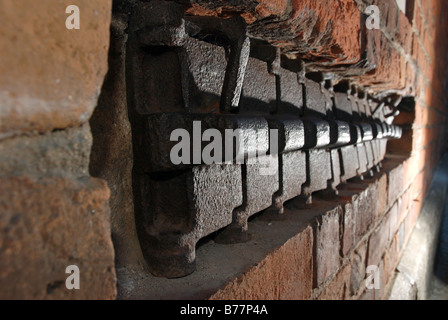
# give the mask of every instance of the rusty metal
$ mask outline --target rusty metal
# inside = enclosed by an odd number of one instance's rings
[[[322,74],[308,74],[301,63],[299,70],[283,68],[280,51],[247,36],[247,28],[242,18],[196,17],[185,17],[183,7],[171,1],[137,2],[131,17],[127,52],[129,113],[133,132],[134,156],[134,185],[136,217],[142,249],[151,272],[157,276],[173,278],[188,275],[195,270],[195,246],[200,239],[218,231],[215,241],[226,243],[247,241],[249,232],[248,219],[264,209],[282,215],[284,202],[299,196],[309,200],[314,192],[325,190],[336,191],[340,184],[369,172],[380,164],[386,153],[387,140],[401,138],[402,129],[391,124],[399,98],[390,97],[382,101],[373,100],[365,94],[352,88],[344,92],[336,92]],[[203,133],[211,129],[223,136],[220,152],[222,161],[207,164],[201,156],[210,141],[202,141]],[[170,136],[178,128],[188,135],[188,163],[173,163],[170,154],[179,141]],[[224,139],[229,131],[240,133],[242,154],[234,143],[228,151],[229,141]],[[260,174],[267,162],[274,169],[272,174]]]
[[[225,164],[224,165],[197,166],[187,170],[166,175],[160,174],[150,174],[142,176],[142,199],[143,215],[140,221],[145,227],[144,237],[141,238],[143,251],[147,259],[149,268],[154,275],[171,278],[185,276],[195,270],[195,248],[197,241],[215,231],[228,225],[232,222],[232,214],[235,209],[243,204],[242,189],[242,169],[240,165]]]
[[[222,91],[220,108],[222,112],[230,112],[238,108],[247,64],[248,62],[250,50],[250,40],[247,34],[247,27],[244,19],[239,16],[235,16],[228,19],[221,19],[214,17],[186,17],[187,21],[189,22],[187,32],[189,31],[190,35],[200,38],[213,34],[218,35],[227,42],[229,50],[229,55]]]
[[[307,181],[306,168],[306,153],[300,150],[305,147],[305,126],[302,120],[298,119],[291,119],[291,117],[285,116],[283,118],[279,117],[276,118],[272,117],[268,119],[270,128],[279,130],[278,136],[279,146],[278,164],[279,176],[279,190],[275,193],[271,210],[281,215],[284,211],[283,204],[287,201],[301,195],[302,189],[302,185]]]
[[[233,243],[244,242],[248,240],[248,219],[253,215],[271,206],[273,195],[279,190],[279,178],[278,173],[273,175],[261,175],[260,171],[265,160],[271,161],[278,167],[278,155],[267,155],[259,157],[254,163],[247,163],[242,166],[242,181],[243,191],[242,189],[243,204],[233,212],[233,219],[231,224],[224,230],[220,234],[214,241],[222,243]]]

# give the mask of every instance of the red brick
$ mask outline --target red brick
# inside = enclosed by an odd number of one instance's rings
[[[381,260],[378,267],[379,269],[379,279],[378,277],[379,285],[379,289],[372,289],[372,291],[374,291],[375,300],[382,300],[385,290],[386,286],[385,277],[384,266],[384,262],[385,261]]]
[[[386,37],[383,33],[381,33],[377,68],[365,75],[360,77],[359,83],[362,85],[368,85],[373,87],[375,91],[380,91],[387,90],[387,88],[397,88],[403,89],[405,84],[404,80],[405,69],[403,67],[401,62],[403,58],[396,50],[393,45]]]
[[[407,186],[408,190],[412,184],[414,179],[418,172],[416,168],[417,168],[417,161],[418,153],[414,154],[412,154],[405,163],[404,168],[404,174],[403,178],[405,182],[405,189]],[[411,195],[411,191],[409,191],[410,193]]]
[[[313,233],[311,227],[307,227],[297,235],[288,240],[285,244],[269,254],[261,261],[256,266],[252,267],[210,297],[210,300],[301,300],[310,298],[312,289],[313,268]]]
[[[409,215],[410,222],[409,225],[414,226],[417,220],[421,210],[422,206],[421,202],[417,201],[419,200],[415,200],[412,202],[411,209]]]
[[[379,7],[380,11],[381,23],[381,27],[386,34],[393,38],[398,30],[397,31],[398,16],[400,11],[395,1],[375,1],[374,3]]]
[[[399,201],[395,202],[391,209],[389,211],[387,215],[388,222],[389,226],[389,232],[388,241],[391,241],[397,231],[399,223],[398,219],[399,219]]]
[[[314,229],[314,247],[315,256],[314,261],[315,287],[319,287],[323,283],[332,275],[337,271],[340,265],[340,233],[339,228],[342,211],[342,207],[336,207],[336,208],[327,212],[316,219],[313,225]]]
[[[353,205],[354,216],[355,222],[354,221],[356,231],[354,239],[356,244],[365,234],[375,222],[375,221],[378,216],[378,211],[379,203],[378,201],[380,188],[383,188],[387,181],[383,179],[381,183],[375,181],[369,180],[363,183],[348,183],[340,188],[339,196],[345,200],[350,201]],[[383,206],[386,199],[382,198]]]
[[[325,288],[319,296],[317,300],[345,300],[349,298],[349,293],[350,277],[351,265],[347,264],[342,267],[336,275],[331,281]]]
[[[342,238],[342,252],[343,256],[347,256],[350,251],[355,245],[356,229],[355,211],[354,210],[353,203],[344,203],[343,206],[343,214],[342,233],[343,231]]]
[[[418,129],[414,129],[413,132],[413,143],[412,147],[413,151],[423,152],[422,151],[422,150],[427,144],[427,139],[428,139],[426,130],[424,128],[420,128]]]
[[[374,290],[365,289],[358,299],[361,300],[375,300],[374,291]]]
[[[395,34],[396,41],[398,42],[405,52],[407,54],[412,54],[412,38],[413,34],[411,26],[408,19],[407,18],[403,13],[399,12],[398,19],[398,28],[396,33]]]
[[[253,1],[245,0],[232,3],[211,1],[194,4],[187,8],[187,14],[202,16],[216,16],[227,17],[235,15],[240,15],[247,21],[249,34],[253,37],[266,40],[277,46],[282,48],[285,53],[291,51],[299,51],[302,57],[312,60],[323,60],[334,64],[345,63],[353,64],[360,61],[362,52],[360,39],[361,27],[361,13],[353,0],[341,0],[337,2],[332,1],[324,3],[320,1],[310,0],[259,0]],[[309,30],[313,30],[318,34],[327,33],[328,37],[316,37]],[[266,25],[265,20],[269,19],[270,23]]]
[[[388,204],[388,198],[387,200],[388,194],[388,179],[386,174],[382,174],[378,180],[377,182],[378,184],[378,208],[377,213],[378,211],[377,219],[381,218],[386,212]]]
[[[411,215],[411,211],[409,211],[406,216],[405,221],[404,219],[405,229],[405,236],[404,241],[406,244],[411,234],[414,227],[414,223],[412,213]]]
[[[400,210],[399,214],[399,218],[398,221],[401,222],[404,220],[409,210],[411,201],[411,188],[408,188],[403,194],[400,200],[401,200]]]
[[[378,227],[374,231],[370,236],[369,241],[368,248],[368,252],[367,265],[379,265],[382,256],[386,249],[386,246],[388,242],[389,234],[389,219],[386,217]]]
[[[413,175],[415,174],[413,171],[414,160],[412,156],[408,157],[403,163],[403,174],[404,172],[403,181],[404,181],[403,186],[404,189],[408,188],[411,183],[413,179]]]
[[[406,227],[405,222],[404,222],[399,225],[398,230],[396,234],[397,241],[399,250],[401,252],[404,248],[406,232]]]
[[[362,284],[365,278],[366,264],[367,242],[363,240],[359,245],[354,252],[351,258],[351,262],[350,289],[350,294],[355,295],[358,291]]]
[[[356,227],[357,239],[361,239],[367,232],[375,222],[375,217],[377,216],[378,206],[378,188],[377,184],[372,184],[362,192],[359,195],[358,209],[356,215]]]
[[[385,253],[384,258],[384,273],[385,283],[389,283],[390,277],[392,276],[397,265],[400,252],[398,245],[397,238],[399,237],[394,236],[394,237],[388,248]]]
[[[400,164],[397,166],[388,173],[388,207],[392,206],[395,201],[403,190],[403,183],[404,185],[403,177],[404,173],[402,164]]]
[[[425,177],[424,172],[420,172],[416,177],[413,182],[412,187],[411,196],[413,201],[420,200],[418,199],[423,198],[424,192],[424,181]]]

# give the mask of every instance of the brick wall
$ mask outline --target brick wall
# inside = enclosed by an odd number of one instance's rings
[[[197,249],[198,270],[189,277],[178,279],[156,278],[149,273],[141,249],[134,217],[133,171],[133,135],[128,112],[127,51],[129,11],[137,1],[113,1],[113,11],[111,1],[78,1],[82,16],[81,30],[65,29],[65,9],[71,1],[40,1],[38,5],[25,1],[0,0],[0,20],[9,26],[0,30],[2,58],[0,65],[0,282],[0,298],[73,298],[86,299],[140,298],[282,299],[380,299],[387,296],[387,287],[418,216],[434,171],[446,147],[448,114],[448,54],[447,23],[448,3],[443,0],[408,0],[406,16],[393,1],[340,0],[340,6],[333,1],[243,1],[222,6],[199,0],[192,6],[183,0],[187,13],[194,16],[232,16],[241,14],[248,24],[250,34],[284,50],[285,65],[294,65],[297,56],[306,60],[309,72],[333,73],[371,94],[388,95],[394,93],[410,97],[394,123],[404,126],[404,138],[388,143],[388,153],[380,171],[363,181],[356,179],[338,187],[339,197],[319,194],[311,207],[304,208],[298,198],[285,205],[288,214],[281,219],[260,216],[250,221],[250,228],[256,231],[251,239],[243,244],[220,245],[207,238]],[[369,4],[378,5],[381,11],[381,30],[366,30],[362,13]],[[73,264],[80,266],[82,283],[79,291],[65,290],[66,267]],[[377,291],[366,288],[366,267],[372,265],[379,267],[381,286]]]
[[[448,10],[443,1],[408,2],[406,16],[393,1],[342,1],[347,5],[336,8],[322,6],[322,1],[296,2],[287,14],[288,7],[280,5],[267,7],[260,0],[260,7],[242,7],[246,12],[243,16],[249,23],[249,32],[264,37],[263,28],[272,28],[266,39],[283,50],[298,51],[301,57],[311,59],[308,65],[309,70],[327,73],[328,67],[323,67],[323,61],[333,66],[331,70],[341,77],[348,78],[353,84],[362,86],[367,92],[387,95],[394,92],[406,97],[401,104],[403,112],[393,121],[404,128],[404,138],[388,143],[389,154],[383,163],[381,171],[369,179],[353,181],[338,187],[339,195],[336,199],[319,194],[312,207],[304,210],[299,198],[286,205],[287,216],[280,222],[261,216],[249,222],[249,229],[266,227],[263,221],[267,221],[270,228],[286,231],[287,236],[281,237],[274,231],[263,229],[263,239],[253,239],[243,246],[229,245],[225,252],[210,239],[197,250],[197,260],[206,260],[199,271],[185,279],[166,281],[143,275],[138,286],[126,268],[122,268],[124,289],[121,293],[123,298],[143,297],[148,298],[187,297],[219,299],[381,299],[387,297],[388,285],[417,218],[434,170],[444,150],[447,99],[443,85],[447,70],[446,61],[447,49],[443,31],[446,23],[441,12]],[[230,16],[242,11],[240,7],[230,5],[223,9],[203,1],[187,10],[191,15]],[[366,17],[361,14],[369,4],[379,5],[381,15],[381,29],[368,31],[362,27]],[[366,269],[369,265],[379,267],[380,290],[370,290],[366,286]],[[264,252],[259,258],[242,261],[231,271],[223,267],[230,259],[238,260],[240,252],[260,251]],[[296,29],[296,25],[306,25],[305,29],[318,28],[321,33],[328,32],[332,36],[327,38],[313,37]],[[319,25],[312,19],[306,20],[304,12],[318,17]],[[208,285],[199,284],[204,277],[215,279]],[[268,26],[263,22],[266,16],[275,16]],[[271,242],[271,246],[259,248],[262,241]],[[342,61],[347,65],[343,68],[334,67]],[[332,29],[328,30],[329,17],[333,20]],[[155,293],[156,288],[163,287],[167,289]],[[285,224],[297,228],[291,232]],[[336,47],[341,55],[333,55]],[[213,268],[217,261],[221,268]],[[281,36],[283,41],[275,40]],[[175,294],[176,290],[185,292]],[[128,284],[134,291],[127,289]]]
[[[383,12],[389,12],[387,17],[382,16],[381,41],[381,58],[377,70],[359,78],[361,83],[370,84],[380,78],[382,88],[386,81],[388,87],[400,88],[415,96],[415,109],[409,112],[402,112],[393,122],[406,128],[403,140],[389,142],[388,149],[390,154],[383,166],[382,173],[366,185],[361,186],[347,185],[340,196],[347,197],[347,203],[342,206],[339,238],[341,251],[337,258],[330,258],[336,251],[332,248],[314,244],[319,249],[314,251],[315,268],[319,271],[323,262],[323,268],[333,270],[323,283],[313,291],[311,298],[338,299],[356,298],[365,299],[379,299],[387,297],[387,286],[418,216],[424,199],[434,172],[446,147],[447,100],[447,40],[446,31],[448,26],[445,16],[448,9],[445,1],[415,1],[413,10],[409,15],[411,22],[396,9],[392,1],[368,1],[378,4]],[[382,285],[380,290],[369,290],[363,287],[365,267],[373,264],[380,268]],[[364,190],[356,196],[347,194],[347,190],[359,188]],[[319,231],[314,237],[314,241],[320,237]],[[330,267],[326,265],[329,261],[334,261]],[[324,219],[320,231],[324,230]],[[405,146],[408,140],[411,148]],[[319,280],[319,272],[314,275]],[[377,200],[369,201],[369,197]]]

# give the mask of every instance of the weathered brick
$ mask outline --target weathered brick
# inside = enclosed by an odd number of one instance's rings
[[[413,199],[410,211],[410,215],[411,223],[413,226],[416,222],[418,218],[421,211],[422,205],[422,196],[418,196]]]
[[[92,141],[89,125],[86,124],[81,127],[47,133],[39,135],[18,137],[14,139],[8,139],[0,143],[0,175],[10,176],[26,174],[35,177],[42,177],[61,176],[76,177],[88,176],[89,170],[89,160]]]
[[[345,264],[339,271],[336,275],[320,294],[317,300],[345,300],[349,298],[350,274],[351,268],[351,264]]]
[[[386,251],[384,257],[384,273],[385,283],[389,283],[390,277],[392,276],[395,269],[397,265],[400,252],[397,242],[397,237],[394,237],[390,245]]]
[[[378,267],[379,269],[379,277],[375,280],[379,281],[378,288],[379,289],[375,288],[374,290],[375,300],[382,300],[385,291],[386,285],[385,278],[384,273],[385,275],[384,268],[384,262],[385,261],[381,260]]]
[[[424,188],[425,175],[424,172],[420,172],[416,177],[413,182],[412,187],[411,185],[412,191],[411,195],[412,197],[412,201],[415,202],[421,206],[422,204],[423,196],[425,195]],[[420,209],[421,208],[417,209],[420,210]]]
[[[68,127],[78,126],[87,122],[96,104],[102,83],[107,70],[107,57],[112,1],[97,0],[93,1],[85,0],[77,1],[76,5],[81,9],[81,26],[79,30],[68,30],[65,25],[65,20],[69,15],[65,14],[66,8],[74,2],[67,0],[55,2],[51,0],[32,2],[5,0],[0,3],[0,21],[9,27],[0,30],[2,58],[0,64],[0,99],[2,103],[0,114],[0,138],[31,131],[45,132]]]
[[[378,189],[376,184],[370,184],[364,191],[359,194],[359,199],[358,210],[356,215],[357,219],[356,224],[356,229],[357,239],[362,238],[371,227],[374,222],[375,218],[377,214],[378,202]]]
[[[407,242],[411,234],[414,227],[414,221],[410,210],[408,212],[404,220],[405,226],[405,243]]]
[[[361,27],[361,14],[357,7],[356,3],[350,0],[341,0],[341,3],[331,2],[324,6],[320,3],[312,0],[298,1],[275,0],[277,1],[260,0],[254,1],[246,0],[242,1],[233,1],[224,3],[213,1],[204,1],[196,2],[187,9],[187,14],[202,16],[229,16],[241,14],[248,24],[248,31],[251,36],[268,41],[281,48],[286,52],[300,51],[304,58],[315,60],[329,60],[333,63],[357,63],[361,58],[361,43],[360,39]],[[314,37],[314,32],[308,32],[315,29],[316,34],[325,34],[325,37]],[[266,17],[271,21],[267,26]],[[357,36],[347,38],[348,34]]]
[[[388,241],[391,241],[397,231],[399,220],[398,222],[399,215],[398,217],[399,211],[399,204],[397,200],[387,214],[386,219],[388,221],[389,225],[389,232]]]
[[[300,300],[310,298],[312,289],[313,245],[313,232],[311,227],[308,227],[290,239],[282,246],[268,254],[261,262],[247,270],[247,271],[210,297],[211,300],[226,300],[230,299],[241,300],[279,299],[286,300]]]
[[[404,88],[404,77],[405,69],[402,68],[402,57],[399,52],[395,49],[394,44],[388,39],[384,33],[379,30],[368,30],[369,33],[375,34],[376,47],[377,53],[376,57],[377,67],[371,72],[361,77],[360,78],[359,83],[363,85],[369,85],[374,84],[375,90],[384,90],[391,87],[400,88]],[[386,1],[381,1],[381,4],[389,3]]]
[[[378,186],[378,202],[377,219],[381,218],[386,212],[388,203],[388,198],[387,200],[388,194],[388,179],[386,174],[381,174],[380,178],[377,180]]]
[[[388,241],[389,233],[389,219],[385,218],[382,222],[374,231],[370,236],[369,241],[368,248],[368,252],[367,265],[378,265],[384,252],[385,252]]]
[[[355,244],[356,231],[356,227],[355,212],[353,203],[351,202],[343,204],[343,213],[342,218],[343,216],[342,230],[343,234],[342,235],[342,255],[346,257]]]
[[[403,223],[401,223],[396,234],[398,245],[398,247],[400,252],[403,250],[405,242],[405,230],[406,226],[404,221]]]
[[[403,195],[401,198],[401,203],[399,215],[399,222],[401,222],[405,219],[408,212],[410,208],[411,200],[411,188],[408,188],[403,194]]]
[[[71,179],[57,177],[36,179],[24,175],[7,178],[3,178],[0,187],[0,230],[2,236],[0,240],[0,285],[1,289],[0,298],[5,299],[114,299],[116,290],[114,260],[114,251],[110,233],[109,190],[102,180],[89,178]],[[80,271],[80,290],[66,290],[65,281],[68,276],[65,272],[68,265],[77,265]]]
[[[388,176],[388,205],[391,206],[403,190],[403,174],[404,176],[403,168],[402,164],[397,165],[393,170],[389,171]]]
[[[317,287],[327,280],[331,275],[337,271],[340,265],[340,253],[339,229],[340,219],[342,212],[342,208],[339,206],[329,211],[316,219],[313,225],[315,230],[314,233],[315,239],[314,237],[315,252],[314,265],[315,281],[314,286]]]
[[[350,294],[355,295],[358,291],[361,286],[362,282],[365,278],[366,268],[366,264],[367,242],[363,240],[359,245],[354,252],[351,259],[351,265],[350,288]]]
[[[368,199],[369,189],[373,186],[366,183],[350,183],[340,188],[339,197],[344,201],[349,201],[353,209],[353,220],[354,230],[348,229],[349,232],[353,231],[354,235],[347,234],[346,245],[348,244],[348,240],[353,236],[353,244],[358,243],[368,230],[373,222],[374,213],[372,211],[372,201]],[[344,245],[344,236],[342,242]],[[347,223],[351,223],[349,219]]]

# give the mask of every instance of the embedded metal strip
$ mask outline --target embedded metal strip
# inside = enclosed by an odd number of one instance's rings
[[[169,1],[138,2],[130,22],[128,46],[128,92],[134,143],[134,184],[136,215],[142,248],[150,270],[156,276],[172,278],[188,275],[195,270],[195,246],[200,239],[221,229],[215,240],[225,243],[246,241],[248,234],[248,218],[266,209],[282,215],[285,201],[301,196],[309,200],[314,192],[328,189],[335,191],[339,184],[373,170],[385,157],[387,139],[400,139],[402,132],[401,128],[390,124],[390,114],[387,109],[388,101],[375,101],[359,97],[356,92],[335,92],[321,81],[314,81],[282,67],[278,49],[275,55],[260,55],[260,49],[250,56],[250,40],[247,36],[244,20],[236,18],[232,19],[185,17],[181,6]]]

